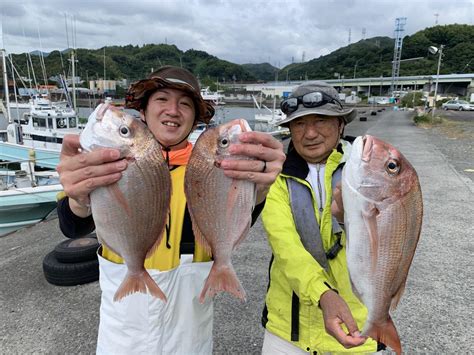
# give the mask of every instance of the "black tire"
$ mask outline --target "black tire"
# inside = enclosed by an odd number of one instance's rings
[[[75,263],[97,259],[97,254],[96,254],[99,244],[96,238],[90,237],[83,237],[85,238],[69,239],[64,241],[60,243],[54,248],[54,252],[55,256],[59,262],[64,263]]]
[[[462,106],[461,105],[458,109],[459,111],[463,111],[464,110]]]
[[[72,286],[84,284],[96,281],[99,279],[99,264],[97,259],[76,263],[61,263],[56,259],[54,251],[48,253],[43,260],[43,270],[46,280],[53,285],[62,286]]]

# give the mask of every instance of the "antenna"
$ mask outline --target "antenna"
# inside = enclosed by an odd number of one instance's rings
[[[67,45],[67,49],[69,49],[70,48],[69,43],[69,34],[68,30],[67,15],[68,14],[64,13],[65,22],[66,32]]]
[[[366,34],[366,28],[362,28],[362,39],[365,40]]]
[[[434,16],[436,17],[435,22],[435,26],[439,25],[438,24],[438,21],[439,13],[435,13]]]
[[[305,51],[303,51],[302,56],[302,63],[306,62],[305,61]]]
[[[41,39],[40,31],[39,27],[39,23],[37,23],[37,28],[38,36],[40,47],[40,54],[39,56],[40,60],[40,64],[42,71],[44,82],[47,89],[48,82],[47,81],[47,77],[44,59],[43,53],[43,49]]]
[[[397,90],[397,83],[399,75],[400,65],[401,54],[402,50],[403,38],[404,27],[406,23],[407,17],[401,18],[396,18],[395,27],[395,38],[394,53],[392,69],[392,76],[391,87],[390,89],[392,93]]]
[[[351,41],[351,28],[349,28],[348,33],[348,45],[350,45]]]
[[[1,45],[1,49],[4,49],[5,47],[3,32],[3,12],[2,10],[0,21],[0,29]]]

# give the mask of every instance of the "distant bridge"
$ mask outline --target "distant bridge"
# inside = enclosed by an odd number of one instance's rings
[[[333,86],[339,91],[354,91],[359,94],[375,96],[385,96],[389,94],[390,88],[392,81],[392,77],[373,77],[369,78],[360,78],[350,79],[344,78],[327,80],[323,80]],[[457,96],[464,97],[474,93],[474,74],[451,74],[447,75],[439,75],[438,95],[445,96]],[[434,92],[437,75],[422,75],[420,76],[400,76],[396,82],[397,91],[409,91],[416,90],[428,93]],[[279,81],[277,82],[271,82],[255,84],[244,84],[240,85],[242,89],[249,91],[259,91],[268,96],[278,95],[280,97],[284,97],[288,95],[294,87],[305,81]]]

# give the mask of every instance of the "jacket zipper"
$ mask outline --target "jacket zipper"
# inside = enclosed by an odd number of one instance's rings
[[[320,178],[320,164],[316,164],[317,176],[317,183],[319,195],[320,204],[319,205],[319,210],[321,214],[323,211],[322,191],[322,188]]]

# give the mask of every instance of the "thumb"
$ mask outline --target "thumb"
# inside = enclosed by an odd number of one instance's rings
[[[70,156],[72,156],[78,154],[78,150],[81,146],[80,144],[79,135],[73,135],[69,134],[64,136],[62,144],[61,155]]]
[[[350,335],[356,337],[360,337],[361,335],[357,324],[352,316],[353,315],[349,312],[343,312],[345,313],[341,316],[342,320],[346,326]]]

